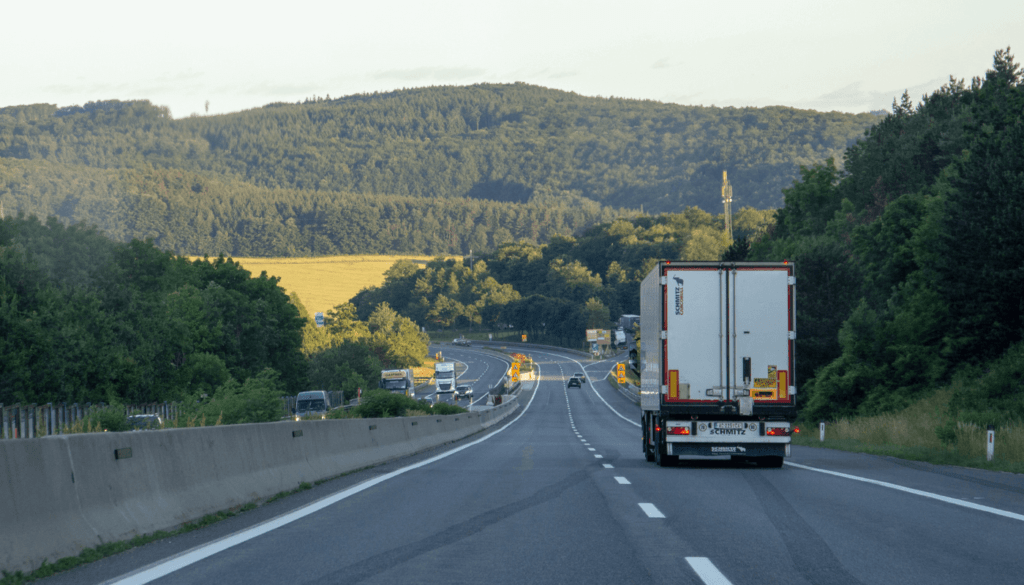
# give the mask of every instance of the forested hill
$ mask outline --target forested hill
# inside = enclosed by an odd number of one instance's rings
[[[334,99],[313,99],[301,104],[274,104],[236,114],[172,119],[168,110],[145,101],[111,101],[61,108],[47,104],[0,108],[0,157],[104,168],[159,168],[218,174],[261,187],[423,197],[487,199],[506,202],[526,202],[539,195],[577,195],[608,206],[658,212],[678,212],[692,205],[711,212],[719,210],[721,171],[728,170],[737,206],[764,208],[781,206],[781,190],[799,176],[798,169],[840,154],[880,118],[872,114],[823,113],[784,107],[730,108],[687,106],[647,101],[588,97],[519,83],[415,89]]]

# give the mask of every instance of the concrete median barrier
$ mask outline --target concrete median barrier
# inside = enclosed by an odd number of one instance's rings
[[[83,549],[175,527],[203,516],[293,489],[301,482],[313,482],[459,440],[501,421],[519,407],[516,399],[509,399],[506,404],[486,411],[443,416],[284,422],[121,433],[93,433],[18,440],[0,440],[0,569],[8,572],[33,570],[43,562],[79,554]]]

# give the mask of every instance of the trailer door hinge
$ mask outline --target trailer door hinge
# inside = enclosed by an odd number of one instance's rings
[[[667,334],[668,332],[663,330],[663,331],[660,332],[660,339],[665,340],[667,339]]]
[[[796,283],[796,277],[794,276],[789,276],[788,279],[788,285],[795,285]]]
[[[660,284],[662,285],[666,285],[668,284],[667,280],[667,276],[664,276],[664,275],[660,277]]]
[[[666,395],[668,394],[668,385],[662,385],[661,388],[661,394]]]
[[[795,340],[796,338],[796,332],[794,331],[789,331],[788,334],[788,339],[791,340]]]

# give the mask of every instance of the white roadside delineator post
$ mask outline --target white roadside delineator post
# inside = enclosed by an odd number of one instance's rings
[[[825,438],[825,421],[821,419],[820,424],[820,442],[824,442]]]
[[[994,456],[994,433],[995,429],[994,425],[988,425],[987,430],[987,451],[986,455],[987,457],[987,461],[992,461]]]

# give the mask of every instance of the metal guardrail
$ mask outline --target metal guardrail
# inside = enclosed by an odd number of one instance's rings
[[[71,433],[77,424],[82,423],[92,414],[109,407],[104,403],[76,403],[16,404],[12,406],[0,405],[0,439],[32,438]],[[181,402],[153,403],[125,406],[126,415],[143,414],[157,414],[165,420],[176,420],[180,411]]]

